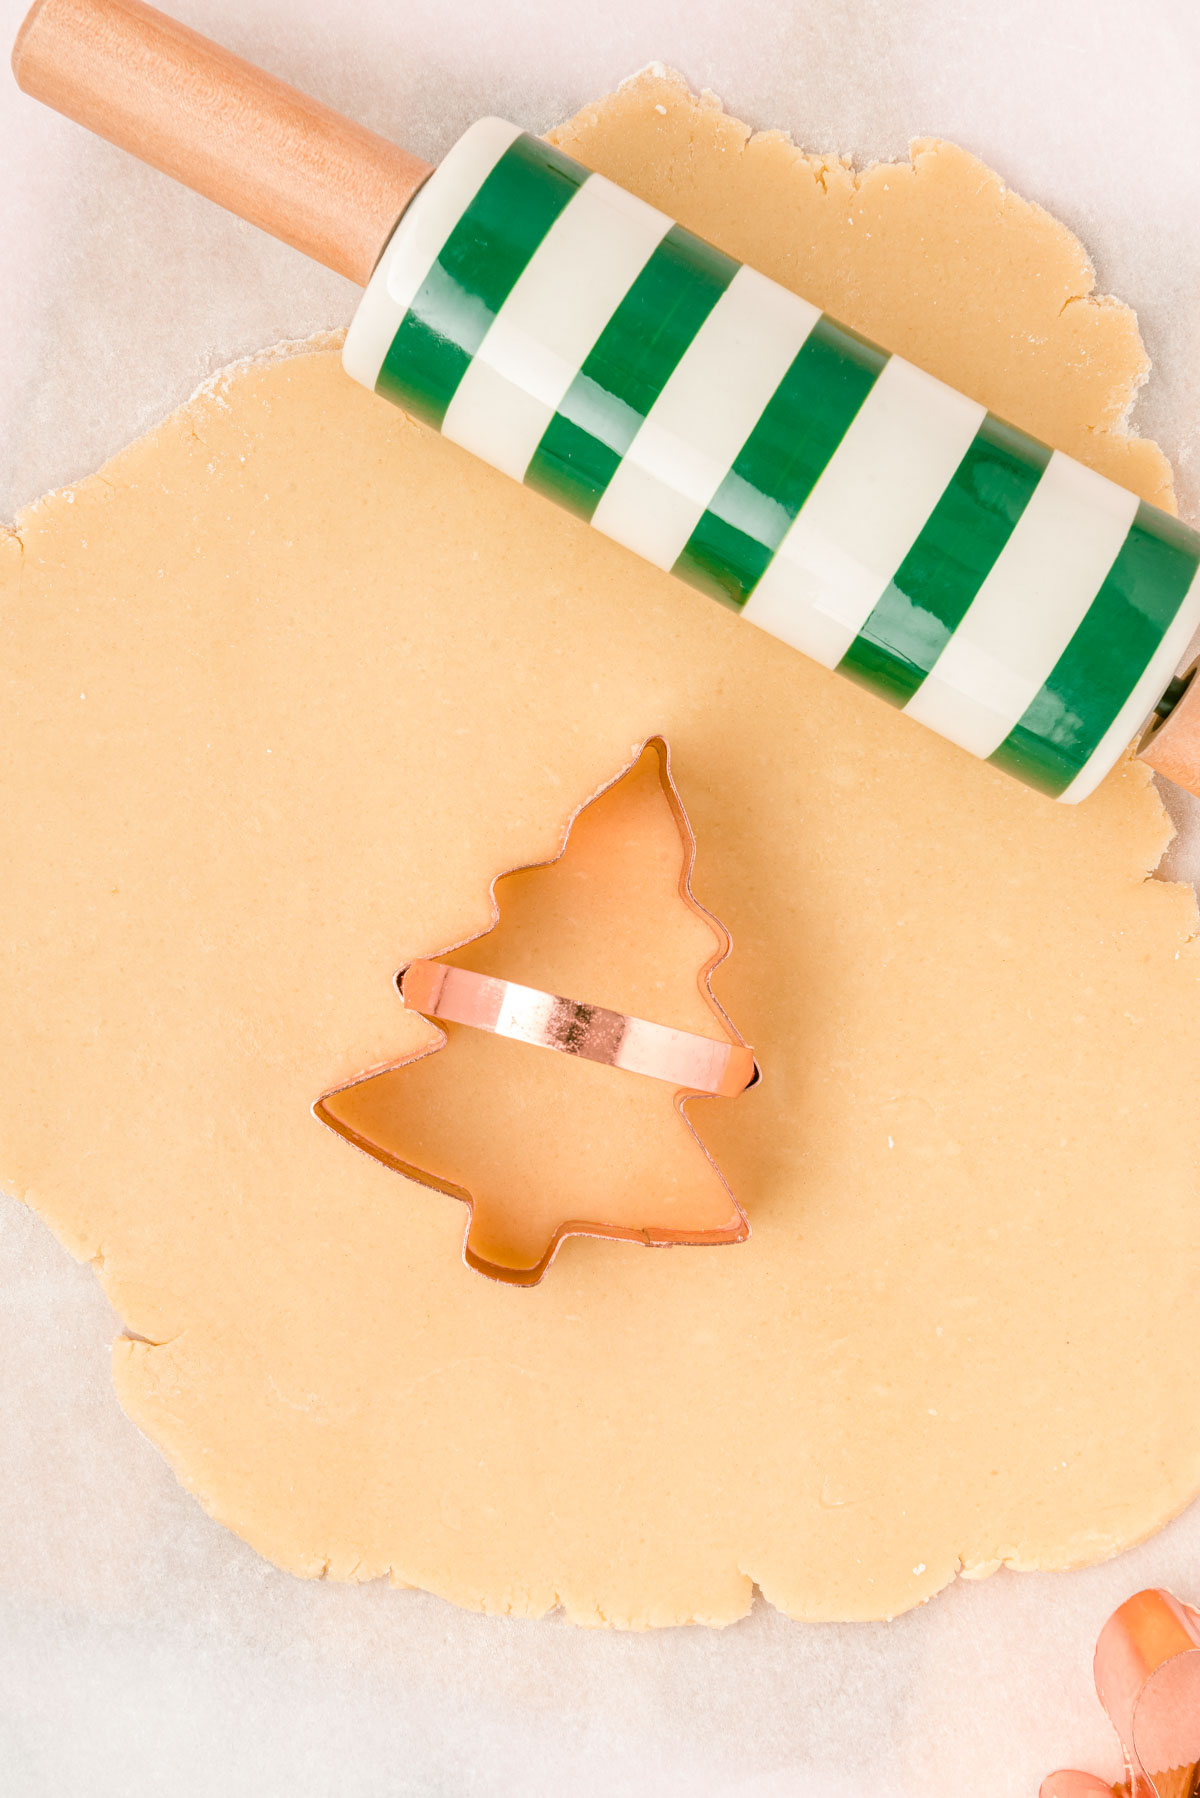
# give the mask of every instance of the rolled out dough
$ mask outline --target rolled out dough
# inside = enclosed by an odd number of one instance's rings
[[[1126,764],[1078,811],[1041,800],[694,595],[354,387],[328,342],[233,371],[90,479],[29,509],[3,549],[0,1147],[0,1179],[96,1268],[129,1330],[114,1346],[120,1399],[209,1510],[273,1560],[301,1574],[414,1583],[483,1609],[640,1625],[739,1617],[753,1592],[801,1617],[879,1618],[921,1601],[962,1570],[1067,1566],[1107,1556],[1166,1521],[1200,1487],[1200,1379],[1194,1351],[1200,1014],[1191,891],[1148,880],[1169,832],[1145,768]],[[352,1151],[308,1111],[318,1093],[409,1050],[424,1027],[398,1007],[395,968],[483,926],[493,874],[554,853],[567,815],[661,729],[699,840],[696,892],[732,930],[735,948],[714,987],[766,1069],[762,1087],[705,1115],[700,1128],[754,1225],[744,1246],[660,1251],[571,1239],[539,1288],[503,1288],[461,1265],[462,1206]],[[742,126],[674,81],[647,73],[557,133],[566,148],[862,330],[1154,500],[1171,501],[1162,453],[1120,428],[1145,363],[1132,314],[1098,299],[1079,243],[960,149],[933,143],[863,174]],[[494,1113],[460,1095],[464,1154]],[[529,1147],[529,1182],[553,1177],[551,1152]]]

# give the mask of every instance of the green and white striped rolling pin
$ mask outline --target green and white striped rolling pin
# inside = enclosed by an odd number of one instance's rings
[[[551,497],[602,532],[1042,792],[1071,803],[1089,794],[1152,714],[1166,719],[1142,753],[1157,767],[1200,792],[1200,687],[1173,678],[1200,618],[1200,535],[1061,453],[1054,452],[898,357],[890,355],[547,144],[493,118],[474,125],[434,170],[135,0],[38,0],[18,39],[13,64],[25,89],[367,286],[343,349],[347,372],[506,473]]]
[[[1200,535],[1067,456],[1044,446],[899,357],[888,354],[559,151],[499,120],[485,119],[468,130],[413,200],[393,234],[350,327],[342,358],[348,373],[471,451],[816,660],[857,680],[962,747],[1067,803],[1089,795],[1154,709],[1200,622]]]

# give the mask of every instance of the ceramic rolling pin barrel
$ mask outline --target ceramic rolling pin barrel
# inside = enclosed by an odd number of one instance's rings
[[[1175,677],[1200,618],[1200,535],[1070,458],[1048,448],[909,363],[882,350],[549,145],[493,118],[474,124],[435,170],[135,0],[39,0],[20,32],[12,62],[22,88],[367,287],[343,347],[351,376],[623,545],[1038,790],[1070,803],[1088,795],[1150,719],[1144,759],[1200,792],[1200,686]]]

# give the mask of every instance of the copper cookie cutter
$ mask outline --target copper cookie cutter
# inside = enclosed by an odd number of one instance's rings
[[[407,1177],[466,1203],[469,1212],[463,1240],[463,1262],[477,1271],[505,1283],[527,1286],[539,1283],[565,1238],[574,1235],[634,1242],[647,1246],[712,1245],[745,1241],[751,1233],[748,1218],[686,1112],[692,1098],[736,1096],[761,1080],[756,1057],[711,990],[711,976],[732,952],[732,938],[722,922],[695,898],[691,884],[696,851],[695,837],[672,773],[670,747],[664,736],[647,738],[617,774],[571,811],[557,852],[547,860],[501,870],[489,882],[490,923],[429,957],[410,960],[394,978],[404,1004],[433,1023],[439,1040],[324,1093],[313,1105],[314,1114],[348,1142]],[[641,1228],[571,1218],[559,1223],[542,1258],[531,1267],[514,1267],[483,1258],[471,1248],[469,1239],[475,1200],[471,1190],[408,1162],[354,1128],[333,1109],[337,1098],[365,1081],[402,1069],[446,1048],[449,1038],[437,1020],[485,1031],[671,1084],[676,1090],[675,1109],[731,1200],[729,1226],[714,1230]],[[712,928],[718,945],[697,974],[698,991],[724,1035],[712,1038],[452,965],[442,960],[492,932],[500,920],[497,885],[509,876],[549,868],[564,857],[579,816],[626,779],[650,749],[656,753],[660,783],[681,841],[682,858],[678,892],[685,905]]]
[[[1123,1786],[1114,1787],[1096,1775],[1063,1770],[1049,1775],[1040,1786],[1040,1798],[1131,1798],[1193,1798],[1200,1790],[1200,1612],[1159,1587],[1139,1591],[1111,1616],[1098,1638],[1094,1667],[1096,1690],[1121,1742],[1127,1777]]]

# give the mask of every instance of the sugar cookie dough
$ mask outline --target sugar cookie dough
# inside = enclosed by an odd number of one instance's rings
[[[639,1625],[740,1617],[754,1588],[795,1617],[875,1618],[903,1611],[965,1569],[1068,1566],[1105,1557],[1160,1525],[1200,1488],[1200,1373],[1192,1346],[1199,1266],[1200,1014],[1192,892],[1147,879],[1170,833],[1144,767],[1126,764],[1080,809],[1049,804],[680,586],[356,388],[328,342],[233,371],[90,479],[27,510],[3,551],[0,1178],[96,1269],[127,1326],[113,1357],[120,1400],[207,1509],[274,1561],[301,1574],[412,1583],[486,1610]],[[399,1008],[394,970],[483,925],[492,874],[554,853],[567,816],[661,729],[700,845],[694,886],[735,939],[714,989],[764,1064],[762,1087],[696,1120],[754,1226],[744,1246],[654,1251],[575,1238],[532,1291],[490,1283],[461,1264],[462,1206],[358,1154],[309,1114],[321,1091],[403,1054],[426,1027]],[[1153,500],[1170,503],[1170,472],[1158,448],[1119,429],[1146,362],[1128,309],[1092,298],[1092,270],[1070,234],[959,149],[936,143],[863,174],[747,129],[672,80],[646,74],[557,133],[563,146],[848,322]]]

